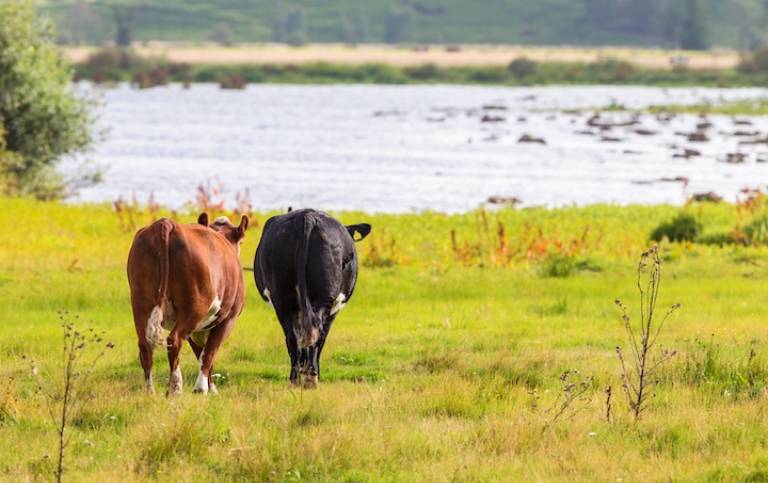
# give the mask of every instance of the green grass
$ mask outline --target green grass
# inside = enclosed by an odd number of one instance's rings
[[[653,229],[681,211],[673,206],[596,206],[581,208],[481,211],[458,215],[427,213],[400,215],[335,214],[347,223],[369,221],[375,231],[357,246],[362,264],[355,296],[336,321],[323,355],[320,387],[314,391],[288,390],[288,358],[281,330],[271,309],[259,297],[248,271],[246,308],[216,360],[219,396],[200,396],[190,393],[197,367],[190,349],[182,351],[183,396],[170,400],[161,395],[168,379],[167,360],[159,353],[154,360],[158,396],[145,395],[124,267],[134,230],[107,205],[75,206],[0,198],[0,291],[0,375],[0,440],[8,442],[0,447],[0,480],[51,479],[56,453],[56,431],[23,354],[35,359],[42,380],[59,380],[62,337],[58,309],[79,326],[101,331],[116,347],[100,360],[69,428],[72,440],[65,457],[65,478],[73,481],[142,480],[183,481],[345,481],[678,480],[762,481],[768,472],[766,413],[768,345],[765,282],[768,277],[768,255],[762,245],[747,246],[660,242],[663,265],[659,307],[682,302],[663,330],[659,343],[680,353],[662,367],[655,396],[641,420],[633,422],[623,397],[616,347],[627,343],[615,298],[621,299],[639,320],[635,267]],[[572,383],[592,377],[581,411],[552,419],[564,371],[574,369]],[[704,233],[732,230],[744,208],[726,204],[688,206],[702,222]],[[267,213],[257,213],[242,250],[243,265],[249,266]],[[574,257],[577,262],[567,276],[550,276],[541,268],[555,255]],[[131,213],[137,226],[149,222],[153,215],[134,206]],[[606,422],[606,387],[612,387],[612,423]],[[182,221],[195,221],[195,213],[179,215]]]

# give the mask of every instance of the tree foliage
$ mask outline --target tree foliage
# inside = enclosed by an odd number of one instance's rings
[[[92,113],[95,101],[76,94],[71,88],[72,71],[69,64],[58,53],[54,43],[56,31],[47,20],[36,17],[31,0],[5,0],[0,3],[0,104],[0,123],[2,127],[0,141],[0,165],[0,188],[7,194],[33,195],[42,199],[65,197],[69,181],[55,171],[54,166],[64,156],[86,151],[95,141],[92,131],[94,120]]]
[[[704,6],[700,0],[687,0],[687,9],[686,16],[683,22],[680,35],[680,47],[687,50],[706,50],[709,48],[708,31]]]
[[[385,42],[391,44],[406,43],[415,41],[416,33],[416,20],[412,10],[408,8],[394,7],[388,11],[385,28]]]

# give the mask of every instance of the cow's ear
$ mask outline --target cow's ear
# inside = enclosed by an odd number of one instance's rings
[[[371,231],[371,225],[366,223],[351,225],[345,226],[355,242],[363,240]],[[359,234],[359,238],[355,238],[355,233]]]
[[[207,213],[204,212],[199,215],[198,220],[198,224],[202,225],[207,227],[209,225],[208,221],[209,221]]]
[[[247,229],[249,225],[249,219],[247,216],[243,215],[239,226],[238,229],[238,233],[240,234],[240,238],[244,237]]]

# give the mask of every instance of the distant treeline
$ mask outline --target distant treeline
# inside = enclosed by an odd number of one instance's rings
[[[586,46],[607,45],[676,48],[702,50],[715,46],[748,50],[768,42],[768,0],[500,0],[492,1],[438,0],[334,0],[323,2],[304,0],[278,2],[271,0],[232,0],[224,3],[207,0],[168,0],[153,3],[136,0],[49,0],[40,2],[42,12],[51,16],[58,28],[60,44],[81,44],[130,46],[133,42],[162,41],[211,42],[224,45],[252,42],[274,42],[298,45],[309,43],[473,44],[567,45]]]
[[[507,66],[469,67],[445,67],[429,64],[410,67],[402,67],[380,64],[368,64],[356,66],[324,63],[290,64],[195,65],[173,63],[161,58],[144,58],[127,49],[114,48],[97,51],[86,62],[76,66],[76,77],[97,83],[130,82],[136,87],[144,88],[176,82],[186,83],[217,82],[224,88],[242,88],[249,83],[279,83],[302,84],[344,83],[399,84],[440,84],[521,85],[587,85],[592,84],[678,86],[703,86],[726,87],[763,86],[768,82],[768,48],[762,48],[745,57],[737,69],[719,70],[696,70],[680,65],[670,69],[656,69],[640,68],[628,62],[608,59],[589,63],[538,62],[525,58],[518,58]]]

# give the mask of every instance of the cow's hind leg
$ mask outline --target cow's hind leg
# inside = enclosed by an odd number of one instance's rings
[[[216,394],[217,391],[212,379],[213,366],[211,366],[207,380],[207,392],[205,389],[206,382],[201,380],[203,376],[202,369],[203,364],[202,359],[203,350],[208,337],[208,331],[204,332],[204,337],[198,336],[199,333],[194,333],[188,340],[190,346],[195,354],[197,360],[200,368],[200,372],[196,381],[194,389],[194,393],[201,393],[210,392]]]
[[[153,346],[142,337],[140,337],[139,344],[139,357],[144,373],[145,383],[147,392],[151,394],[154,393],[154,386],[152,373],[153,365]]]
[[[297,314],[283,315],[277,314],[283,328],[286,342],[286,346],[288,351],[291,363],[290,378],[290,387],[299,387],[301,382],[301,352],[298,347],[298,340],[295,332],[293,328],[295,323],[297,323]]]
[[[195,385],[194,392],[205,394],[209,392],[216,394],[217,390],[212,378],[213,367],[214,359],[219,349],[231,332],[235,323],[235,317],[223,322],[210,330],[205,346],[198,358],[200,366],[200,371]]]
[[[306,358],[306,362],[303,366],[304,379],[304,383],[303,387],[306,389],[313,389],[317,387],[320,373],[320,367],[319,362],[321,353],[332,324],[335,319],[336,314],[335,314],[327,318],[319,339],[315,346],[309,348]]]
[[[179,395],[182,393],[182,376],[180,368],[180,352],[184,342],[188,340],[197,322],[202,319],[204,313],[190,317],[185,315],[179,314],[176,325],[168,336],[167,341],[168,358],[170,367],[170,376],[166,396]]]
[[[140,302],[132,300],[135,326],[138,338],[139,358],[143,370],[146,389],[148,393],[154,393],[153,374],[152,376],[153,366],[153,360],[154,344],[147,339],[146,334],[146,329],[152,308],[152,305],[144,308]]]

